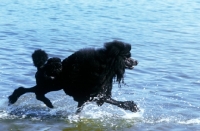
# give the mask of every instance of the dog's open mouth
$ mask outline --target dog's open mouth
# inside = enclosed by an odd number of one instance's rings
[[[129,69],[133,69],[135,65],[136,67],[138,63],[138,61],[131,58],[126,58],[125,61],[125,68]]]

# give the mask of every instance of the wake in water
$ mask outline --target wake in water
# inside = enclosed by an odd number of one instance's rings
[[[110,117],[114,117],[118,119],[128,119],[141,118],[143,113],[143,110],[139,111],[141,112],[134,113],[127,111],[124,110],[108,104],[105,104],[105,106],[100,107],[92,103],[86,105],[81,113],[77,114],[75,113],[76,109],[76,105],[75,104],[71,106],[64,106],[52,109],[46,108],[46,107],[41,105],[39,106],[28,106],[23,104],[18,106],[15,106],[15,105],[7,107],[7,109],[1,112],[5,112],[1,114],[0,115],[8,113],[7,114],[7,116],[11,116],[10,118],[11,120],[14,115],[15,117],[16,118],[29,118],[36,117],[41,119],[50,118],[48,117],[57,118],[63,118],[68,119],[68,118],[73,121],[74,119],[76,122],[77,118],[78,118],[101,119]],[[2,117],[1,117],[2,119],[4,118]]]
[[[89,103],[84,107],[82,112],[77,115],[76,114],[76,109],[77,103],[74,102],[73,99],[69,99],[69,97],[67,97],[68,102],[64,98],[52,102],[57,106],[53,109],[50,109],[46,107],[43,103],[39,102],[39,104],[35,99],[34,102],[29,102],[33,100],[29,100],[25,102],[20,102],[20,104],[16,103],[15,105],[8,106],[4,106],[8,103],[6,99],[2,101],[4,101],[0,107],[1,107],[0,112],[0,119],[3,120],[17,120],[46,121],[60,121],[67,122],[68,125],[78,125],[78,127],[83,127],[84,125],[84,129],[86,129],[90,130],[91,127],[99,127],[99,129],[107,128],[105,129],[114,128],[123,128],[130,127],[135,123],[142,120],[142,117],[144,112],[143,110],[139,111],[141,112],[133,113],[129,111],[126,111],[120,108],[116,108],[115,106],[108,104],[106,104],[101,107],[98,106],[94,103]],[[27,99],[27,95],[23,96],[22,95],[22,100]],[[65,106],[63,106],[63,103],[65,103]],[[28,98],[30,99],[30,95]],[[75,127],[72,128],[75,129]]]
[[[200,124],[200,118],[193,118],[189,119],[185,117],[181,117],[178,115],[174,116],[170,115],[169,116],[165,115],[158,116],[154,115],[154,112],[145,111],[146,108],[140,107],[140,112],[134,113],[130,112],[109,104],[104,104],[101,108],[94,103],[87,103],[80,114],[76,115],[76,109],[77,103],[73,101],[72,97],[67,96],[63,93],[64,94],[52,94],[58,98],[56,100],[52,101],[55,106],[54,110],[46,107],[43,103],[35,100],[33,95],[25,95],[20,98],[18,103],[11,106],[7,106],[8,102],[7,97],[1,98],[0,109],[0,120],[4,121],[11,120],[23,120],[28,121],[26,120],[37,121],[48,121],[46,122],[60,121],[66,123],[71,126],[72,130],[78,129],[84,127],[84,129],[95,130],[92,128],[105,129],[121,129],[131,127],[134,125],[138,125],[138,123],[155,124],[166,124],[166,123],[170,124],[187,125]],[[64,102],[64,107],[63,105]]]
[[[109,104],[105,104],[101,107],[99,107],[94,103],[90,103],[85,105],[85,106],[80,114],[76,115],[76,109],[77,103],[73,101],[74,100],[65,94],[57,96],[56,100],[52,101],[56,108],[52,109],[47,108],[44,104],[33,99],[35,96],[31,96],[23,95],[19,102],[11,106],[7,106],[8,102],[6,98],[2,98],[0,105],[0,119],[4,124],[8,122],[20,122],[29,124],[36,123],[40,125],[42,129],[51,129],[47,125],[51,123],[58,128],[62,123],[62,127],[65,130],[97,130],[101,131],[106,130],[123,130],[127,128],[136,129],[139,127],[140,130],[140,125],[161,125],[166,127],[166,129],[168,125],[175,125],[173,126],[182,125],[187,125],[187,126],[200,124],[200,118],[185,119],[185,118],[175,116],[171,116],[163,117],[164,116],[156,117],[151,117],[151,115],[155,116],[151,113],[145,114],[149,111],[145,111],[146,108],[140,107],[140,112],[134,113],[130,112]]]
[[[73,100],[67,102],[72,104],[70,105],[72,106],[59,106],[58,108],[52,109],[46,108],[46,106],[42,104],[38,106],[27,105],[26,101],[24,104],[20,103],[20,106],[13,105],[0,110],[0,118],[1,120],[12,119],[28,119],[36,121],[45,120],[62,120],[66,121],[70,124],[81,124],[87,124],[91,123],[100,125],[116,127],[120,127],[122,128],[127,127],[133,125],[138,122],[141,123],[153,124],[158,123],[169,123],[184,124],[188,125],[193,124],[200,124],[200,118],[198,118],[186,119],[175,116],[162,117],[158,118],[149,118],[151,117],[146,118],[144,117],[145,113],[145,110],[141,108],[141,111],[136,113],[129,112],[111,105],[107,104],[106,104],[101,107],[99,107],[95,104],[91,103],[86,105],[83,110],[79,115],[75,114],[76,108],[76,103],[73,104]],[[66,104],[69,105],[71,104]]]

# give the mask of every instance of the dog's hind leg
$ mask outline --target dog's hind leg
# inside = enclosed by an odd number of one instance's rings
[[[110,98],[103,100],[107,103],[115,105],[126,110],[131,110],[129,111],[135,112],[139,111],[139,109],[136,104],[132,101],[118,101],[111,98]]]
[[[80,113],[82,110],[85,104],[85,101],[78,101],[78,105],[77,108],[78,108],[76,112],[76,114]]]
[[[53,106],[50,100],[46,97],[45,96],[45,95],[40,93],[36,93],[36,99],[41,101],[45,103],[43,104],[47,104],[45,105],[49,107],[49,108],[53,108]]]
[[[29,88],[20,87],[14,90],[14,92],[12,93],[13,94],[8,97],[9,101],[9,105],[12,104],[13,104],[17,101],[20,96],[26,93],[32,92],[36,92],[35,91],[36,86]]]

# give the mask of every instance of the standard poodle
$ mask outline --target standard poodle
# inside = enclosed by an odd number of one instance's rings
[[[36,81],[37,85],[29,89],[21,87],[15,90],[11,96],[9,96],[9,101],[11,104],[15,103],[18,98],[23,94],[27,92],[35,92],[37,99],[43,101],[48,107],[52,108],[53,106],[49,99],[44,96],[45,93],[58,90],[63,89],[66,94],[73,97],[78,103],[77,114],[81,111],[86,102],[95,101],[100,106],[104,104],[104,102],[115,105],[126,110],[129,110],[133,112],[139,111],[137,105],[132,101],[117,101],[112,98],[112,90],[113,82],[116,82],[120,85],[124,83],[124,77],[125,69],[131,69],[138,64],[138,61],[131,58],[131,45],[120,41],[114,41],[105,43],[103,48],[96,49],[92,48],[87,48],[77,51],[62,61],[62,65],[60,64],[60,60],[57,64],[60,66],[51,66],[55,64],[50,64],[50,69],[48,67],[48,62],[45,65],[44,62],[47,58],[43,57],[46,55],[38,54],[37,58],[41,60],[33,60],[36,67],[39,68],[36,74]],[[55,73],[49,70],[53,70],[55,69]],[[48,61],[51,61],[50,58]]]

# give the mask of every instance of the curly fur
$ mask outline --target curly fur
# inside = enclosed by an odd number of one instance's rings
[[[126,59],[130,59],[131,53],[130,55],[131,45],[129,44],[118,41],[114,41],[110,42],[104,44],[104,48],[96,49],[90,48],[82,49],[69,56],[68,58],[64,59],[62,63],[63,69],[61,74],[63,90],[65,91],[65,93],[73,97],[78,103],[78,107],[80,107],[86,102],[92,100],[98,96],[97,104],[102,105],[107,100],[111,100],[111,93],[112,89],[113,79],[116,78],[116,80],[119,84],[123,82],[126,65]],[[131,66],[137,65],[137,61],[132,60]],[[135,111],[137,107],[134,104],[135,108],[131,111]],[[114,102],[113,98],[111,102]]]
[[[37,71],[35,75],[36,81],[36,85],[32,87],[28,88],[20,87],[14,90],[14,92],[8,97],[9,99],[9,103],[12,104],[16,102],[20,96],[26,93],[35,93],[37,99],[44,102],[48,107],[53,108],[53,106],[49,99],[44,96],[47,93],[51,91],[56,91],[62,89],[56,85],[58,85],[56,82],[55,77],[57,77],[60,73],[62,71],[62,67],[61,60],[60,58],[55,57],[48,59],[48,56],[46,52],[40,49],[37,50],[36,49],[32,55],[33,64],[37,67]]]
[[[120,41],[113,41],[105,43],[103,48],[97,49],[91,48],[87,48],[77,51],[62,61],[62,66],[59,59],[59,58],[48,59],[48,56],[42,50],[34,51],[38,53],[32,55],[33,60],[34,64],[38,69],[36,73],[36,79],[37,85],[31,88],[25,88],[21,87],[15,90],[11,96],[9,96],[9,101],[11,104],[15,103],[18,98],[23,94],[29,92],[34,92],[37,99],[43,101],[48,107],[52,108],[53,106],[49,99],[43,95],[51,91],[63,89],[67,95],[73,96],[74,100],[78,102],[78,108],[77,112],[80,112],[86,102],[91,101],[96,101],[100,107],[104,102],[112,104],[127,110],[134,111],[132,112],[138,111],[137,105],[132,101],[117,101],[113,99],[111,94],[113,82],[114,78],[119,84],[124,82],[124,77],[125,69],[131,69],[139,63],[137,61],[130,58],[131,56],[130,49],[131,51],[131,45]],[[56,77],[54,79],[50,79],[51,74]],[[44,62],[47,58],[48,60],[45,64]]]
[[[45,64],[45,63],[48,59],[48,54],[44,51],[40,49],[37,50],[36,49],[32,55],[32,59],[35,67],[36,66],[38,68],[39,68]]]

